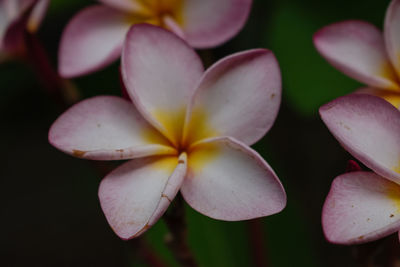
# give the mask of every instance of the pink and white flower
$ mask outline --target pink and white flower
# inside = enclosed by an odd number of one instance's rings
[[[271,167],[249,146],[264,136],[273,124],[278,112],[281,96],[281,80],[279,67],[275,57],[269,50],[257,49],[235,54],[221,60],[204,72],[201,61],[193,49],[177,36],[161,28],[142,23],[131,28],[127,35],[122,54],[122,76],[132,103],[119,97],[109,96],[99,96],[80,102],[61,115],[50,129],[49,140],[52,145],[69,154],[86,159],[103,160],[133,159],[123,164],[104,178],[100,184],[99,195],[101,206],[108,221],[115,233],[123,239],[133,238],[143,233],[161,217],[179,190],[188,204],[201,213],[216,219],[231,221],[244,220],[273,214],[282,210],[286,204],[286,197],[283,187]]]
[[[247,19],[251,6],[251,0],[139,0],[99,0],[103,4],[88,7],[77,14],[66,27],[62,37],[59,53],[59,72],[63,77],[70,78],[90,73],[102,68],[119,58],[126,34],[131,26],[138,23],[148,23],[168,29],[187,41],[193,48],[207,48],[219,45],[236,35]]]
[[[344,148],[374,172],[358,171],[346,173],[335,178],[324,205],[322,216],[322,224],[326,238],[332,243],[345,244],[354,244],[372,241],[393,233],[400,231],[400,111],[384,100],[375,96],[364,94],[351,94],[337,99],[321,107],[320,112],[322,119],[331,132]]]
[[[47,10],[49,0],[0,0],[0,51],[1,57],[7,56],[7,54],[17,53],[24,48],[20,48],[24,45],[23,35],[25,31],[32,33],[36,32]]]
[[[389,6],[386,15],[383,33],[373,25],[367,22],[353,20],[341,22],[326,26],[317,32],[314,36],[314,42],[315,46],[321,55],[336,68],[351,77],[367,85],[370,88],[363,88],[360,92],[376,95],[382,97],[397,107],[400,107],[400,0],[393,0]]]

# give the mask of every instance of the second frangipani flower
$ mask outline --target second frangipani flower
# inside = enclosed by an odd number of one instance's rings
[[[21,53],[24,48],[24,37],[23,35],[25,31],[32,33],[36,32],[46,13],[49,2],[49,0],[0,0],[0,59],[14,53]]]
[[[353,94],[336,99],[320,108],[320,113],[323,120],[331,132],[346,150],[374,172],[359,171],[351,172],[338,176],[333,183],[323,209],[322,222],[325,235],[330,242],[342,244],[350,244],[361,243],[375,240],[400,230],[400,111],[384,100],[375,96],[363,94]]]
[[[384,98],[398,108],[400,105],[400,0],[393,0],[388,9],[386,15],[384,29],[383,33],[373,25],[367,22],[361,21],[346,21],[330,25],[325,27],[316,33],[314,37],[314,42],[317,49],[332,65],[351,77],[369,86],[369,88],[364,88],[361,92],[373,94]]]
[[[144,24],[135,26],[129,31],[122,53],[122,75],[129,95],[133,103],[118,97],[108,96],[95,97],[79,103],[63,114],[54,124],[49,133],[49,140],[54,146],[67,153],[86,159],[107,160],[134,159],[125,163],[104,178],[99,189],[99,196],[102,208],[109,223],[118,236],[124,239],[136,237],[145,231],[159,219],[180,189],[185,200],[196,210],[212,218],[231,221],[249,219],[273,214],[282,210],[286,204],[286,197],[283,187],[271,167],[249,146],[264,136],[276,119],[281,97],[281,80],[279,66],[273,54],[266,49],[256,49],[232,55],[218,62],[205,72],[201,62],[194,50],[177,36],[158,27]]]
[[[150,23],[168,29],[187,41],[193,48],[207,48],[219,45],[231,38],[243,27],[251,8],[251,0],[140,0],[99,0],[104,4],[89,7],[81,11],[73,18],[64,31],[61,42],[59,54],[59,71],[62,76],[68,78],[84,75],[102,68],[119,58],[126,34],[131,26],[138,23]]]

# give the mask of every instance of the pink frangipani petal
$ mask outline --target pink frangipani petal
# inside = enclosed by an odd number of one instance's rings
[[[365,94],[354,94],[341,97],[325,105],[320,108],[320,114],[322,119],[331,132],[344,148],[364,164],[379,174],[395,182],[400,183],[400,111],[390,104],[381,98]]]
[[[259,154],[244,144],[232,138],[226,137],[214,138],[198,143],[189,154],[188,159],[188,173],[181,189],[184,198],[192,208],[205,215],[215,219],[231,221],[245,220],[274,214],[279,212],[286,206],[286,195],[282,185],[274,172],[271,168],[262,158]]]
[[[139,236],[152,226],[166,210],[173,199],[179,190],[186,172],[186,154],[182,154],[180,158],[174,157],[170,158],[166,157],[155,157],[133,160],[122,165],[104,178],[100,184],[99,193],[100,203],[107,220],[116,234],[121,238],[127,240]]]
[[[126,14],[105,6],[90,6],[77,14],[68,24],[62,35],[59,52],[59,71],[60,75],[66,78],[70,78],[86,74],[104,67],[119,58],[126,33],[132,24]]]
[[[250,0],[204,0],[200,1],[196,0],[183,0],[182,15],[182,28],[186,39],[190,45],[196,48],[206,48],[219,45],[225,42],[237,34],[244,25],[250,12],[252,1]]]
[[[115,160],[137,158],[151,155],[168,154],[176,154],[176,151],[170,147],[168,141],[144,120],[131,103],[121,98],[112,96],[98,96],[81,102],[75,105],[68,110],[57,119],[52,126],[49,132],[49,142],[57,148],[71,155],[83,158],[101,160]]]
[[[273,124],[278,113],[281,99],[281,77],[278,63],[274,55],[271,51],[264,49],[255,49],[238,53],[225,58],[221,60],[208,69],[202,79],[198,88],[195,92],[187,115],[188,127],[195,127],[197,123],[196,118],[200,116],[198,113],[204,114],[207,125],[216,131],[202,134],[197,133],[195,138],[199,139],[213,137],[206,134],[212,134],[215,136],[231,136],[249,145],[254,143],[264,136]],[[190,120],[191,116],[195,119],[191,124]]]
[[[386,47],[392,63],[395,67],[398,75],[400,78],[400,30],[399,32],[400,26],[400,0],[392,0],[392,1],[387,11],[385,19],[384,34]]]
[[[399,185],[371,172],[362,172],[361,171],[347,173],[339,176],[333,181],[331,189],[324,205],[322,217],[322,223],[325,235],[328,240],[333,243],[344,244],[354,244],[372,241],[381,238],[397,231],[400,229],[400,185]]]
[[[326,26],[317,32],[314,36],[314,42],[315,46],[321,55],[326,59],[334,66],[351,77],[370,86],[387,89],[399,89],[396,79],[396,76],[388,58],[382,34],[379,29],[373,25],[366,22],[350,20],[352,21],[345,21]]]

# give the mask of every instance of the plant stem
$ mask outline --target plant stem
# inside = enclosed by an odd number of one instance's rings
[[[79,101],[80,97],[78,90],[72,83],[72,82],[59,76],[58,72],[54,69],[43,46],[36,35],[26,32],[24,37],[25,41],[26,50],[23,55],[23,56],[33,68],[34,71],[46,92],[56,103],[62,110]],[[165,267],[166,265],[151,248],[143,238],[137,238],[139,239],[130,240],[129,243],[142,259],[145,262],[150,266],[159,267]],[[104,176],[112,170],[113,166],[107,162],[91,162],[93,167],[99,172],[99,174]]]
[[[24,55],[25,59],[29,62],[43,87],[51,98],[63,109],[77,102],[80,98],[78,91],[72,83],[71,81],[62,78],[53,67],[45,50],[36,35],[26,32],[25,37],[26,51]]]
[[[195,259],[188,245],[187,240],[187,230],[185,218],[185,213],[183,200],[181,195],[179,194],[175,199],[167,213],[163,217],[169,230],[169,233],[166,237],[165,241],[167,245],[180,265],[186,267],[193,267],[197,266]]]
[[[264,234],[262,220],[260,219],[255,219],[247,222],[250,243],[254,266],[261,267],[267,267],[268,265],[268,259],[267,261],[268,256],[266,247],[264,243],[263,239],[265,235]]]
[[[134,251],[134,255],[136,255],[144,261],[148,266],[155,267],[167,267],[164,263],[158,256],[151,248],[143,237],[138,238],[127,241],[130,246]]]

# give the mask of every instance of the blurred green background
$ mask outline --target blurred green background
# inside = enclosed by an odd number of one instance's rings
[[[323,236],[320,220],[322,206],[333,178],[344,172],[347,161],[352,157],[345,152],[331,135],[318,117],[318,107],[337,97],[353,91],[361,85],[337,71],[318,55],[312,44],[312,34],[324,25],[346,19],[362,19],[381,27],[389,0],[341,0],[331,1],[309,0],[255,0],[250,17],[241,33],[225,45],[212,50],[199,52],[213,62],[231,53],[258,47],[269,48],[275,53],[280,64],[283,78],[283,96],[281,110],[274,126],[264,139],[254,146],[272,166],[284,184],[288,197],[288,206],[282,213],[251,222],[220,222],[204,216],[187,207],[187,215],[190,245],[200,266],[257,266],[257,249],[261,249],[264,260],[273,267],[300,266],[364,266],[374,259],[385,258],[385,245],[397,246],[394,236],[371,244],[355,246],[338,246],[327,243]],[[150,250],[168,266],[178,266],[163,242],[167,231],[162,219],[144,235],[147,249],[139,248],[143,242],[123,242],[114,234],[104,218],[98,202],[97,191],[102,175],[87,161],[73,158],[58,151],[47,143],[47,133],[51,124],[62,112],[42,90],[32,70],[26,65],[16,62],[9,62],[0,66],[1,95],[0,99],[2,164],[1,173],[1,266],[149,266],[148,255]],[[53,0],[47,16],[39,32],[39,36],[56,66],[58,45],[63,28],[71,17],[80,9],[96,2],[90,1]],[[104,70],[88,76],[74,80],[84,98],[101,94],[121,95],[117,62]]]

